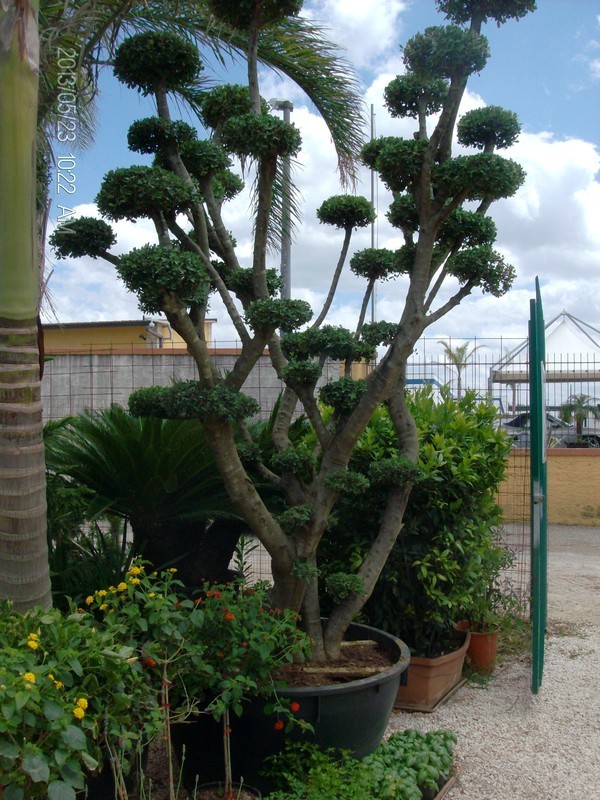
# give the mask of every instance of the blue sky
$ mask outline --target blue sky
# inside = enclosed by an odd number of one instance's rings
[[[517,197],[499,204],[493,214],[499,228],[498,247],[519,272],[514,289],[502,300],[477,295],[467,299],[460,309],[441,321],[429,335],[459,337],[524,335],[534,276],[540,274],[547,319],[564,309],[597,326],[600,322],[600,237],[597,221],[600,216],[600,3],[595,0],[538,0],[538,11],[517,22],[483,28],[490,41],[492,56],[482,74],[471,79],[464,109],[486,104],[501,105],[516,112],[524,130],[519,142],[507,155],[521,162],[529,178]],[[361,77],[366,105],[374,105],[377,134],[411,135],[405,124],[390,119],[382,103],[383,88],[402,68],[400,45],[425,26],[443,23],[432,0],[306,0],[303,13],[327,25],[329,37],[341,45]],[[287,97],[295,103],[292,119],[300,129],[305,144],[296,178],[304,198],[304,219],[292,251],[293,295],[309,300],[316,310],[326,291],[325,264],[334,263],[339,243],[315,221],[314,210],[329,195],[339,193],[335,171],[335,160],[326,129],[300,92],[288,81],[265,72],[261,85],[263,97]],[[126,149],[126,131],[132,120],[152,114],[152,103],[116,83],[107,71],[102,77],[96,145],[84,153],[77,153],[76,190],[69,203],[88,215],[103,174],[109,169],[145,160]],[[76,262],[53,262],[54,273],[50,285],[58,321],[139,318],[136,301],[121,288],[110,265],[84,258]],[[342,281],[340,298],[330,316],[330,322],[351,324],[361,289],[350,275]],[[135,226],[118,224],[118,253],[152,238],[152,229],[143,222]],[[385,284],[378,291],[377,316],[392,320],[402,296],[402,287]],[[378,246],[400,246],[396,231],[386,226],[384,215],[389,198],[381,187],[377,192],[380,220],[377,229]],[[249,251],[247,200],[238,199],[229,211],[232,228],[240,227],[240,250]],[[218,304],[212,310],[218,320],[217,335],[223,342],[234,337]],[[356,237],[355,248],[368,246],[365,235]],[[368,174],[358,192],[369,195]],[[234,81],[243,79],[243,69],[238,69]],[[60,147],[56,155],[68,152]]]

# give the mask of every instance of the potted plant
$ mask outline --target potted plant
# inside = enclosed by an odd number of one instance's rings
[[[276,607],[298,610],[312,641],[313,662],[339,659],[345,633],[372,593],[400,531],[412,488],[418,454],[418,433],[404,395],[407,361],[421,335],[477,287],[498,297],[509,290],[515,271],[493,247],[496,226],[486,213],[493,201],[513,195],[525,179],[522,167],[494,151],[514,143],[520,130],[515,114],[493,106],[465,113],[458,124],[459,142],[480,152],[453,157],[451,149],[458,112],[469,75],[482,70],[490,52],[481,30],[483,22],[518,19],[536,6],[533,0],[507,0],[482,14],[478,3],[438,3],[452,25],[433,28],[412,38],[402,50],[407,71],[389,85],[385,100],[393,115],[415,119],[415,131],[408,138],[382,137],[363,146],[363,164],[377,170],[394,197],[388,217],[403,234],[405,244],[396,251],[370,247],[353,255],[350,269],[365,282],[365,296],[352,331],[324,324],[344,265],[353,231],[374,221],[374,210],[366,198],[338,194],[321,204],[318,220],[339,230],[344,239],[324,308],[316,315],[304,301],[279,297],[277,279],[268,268],[268,247],[276,228],[282,162],[298,153],[302,141],[297,128],[269,113],[260,96],[255,53],[262,29],[299,10],[301,1],[239,3],[211,0],[210,9],[223,23],[247,34],[248,87],[222,86],[197,97],[210,138],[202,140],[191,126],[171,119],[167,93],[179,86],[194,94],[201,65],[196,48],[164,33],[133,37],[118,47],[114,70],[121,81],[156,99],[158,116],[133,124],[128,137],[132,150],[155,155],[154,165],[111,170],[104,178],[96,203],[107,220],[151,218],[158,241],[119,256],[110,252],[116,236],[106,220],[75,220],[55,231],[52,240],[59,256],[101,256],[113,264],[146,313],[162,313],[185,341],[197,367],[198,380],[137,391],[129,400],[134,415],[200,419],[232,505],[270,553],[274,582],[272,600]],[[319,604],[319,545],[341,498],[357,496],[369,481],[348,466],[355,447],[377,408],[386,402],[396,435],[397,453],[384,466],[380,479],[388,488],[377,534],[325,622]],[[274,457],[267,466],[239,436],[259,407],[243,393],[243,385],[266,347],[285,390],[272,431]],[[230,170],[234,157],[254,166],[256,201],[251,266],[244,265],[224,213],[226,202],[240,189],[240,180]],[[219,294],[241,341],[241,351],[230,372],[221,376],[214,367],[203,324],[212,291]],[[365,312],[375,281],[402,277],[407,288],[406,301],[395,321],[365,324]],[[314,430],[318,445],[310,454],[295,447],[288,433],[299,403]],[[260,494],[260,481],[278,487],[287,506],[281,514],[272,513]],[[379,345],[388,349],[366,380],[352,378],[352,362],[373,362]],[[323,386],[322,371],[327,359],[339,362],[344,376]],[[461,207],[475,201],[475,211]],[[320,402],[334,410],[326,415]]]
[[[506,574],[515,561],[515,554],[503,544],[496,530],[492,529],[484,546],[479,549],[478,554],[481,566],[478,580],[472,585],[467,602],[463,608],[465,619],[461,621],[457,627],[463,630],[469,630],[471,634],[467,654],[470,664],[475,670],[484,674],[490,674],[494,669],[496,663],[498,640],[502,628],[519,610],[519,601]]]
[[[564,422],[569,423],[575,422],[576,432],[576,438],[574,442],[570,441],[566,442],[567,447],[586,447],[590,446],[590,442],[584,437],[583,429],[586,422],[590,417],[596,420],[600,420],[600,406],[597,399],[582,393],[571,395],[564,404],[560,407],[560,417]],[[593,440],[593,446],[597,446],[597,442]]]
[[[399,687],[398,703],[423,708],[432,707],[446,695],[460,679],[470,636],[456,637],[455,626],[465,615],[465,609],[478,598],[483,609],[487,588],[496,590],[508,557],[493,533],[501,523],[501,511],[497,502],[497,490],[505,473],[511,442],[497,426],[495,407],[478,399],[472,391],[456,401],[445,388],[438,397],[428,387],[406,397],[419,432],[420,452],[413,484],[413,501],[405,512],[403,528],[374,591],[363,610],[365,621],[394,633],[409,645],[411,652],[407,686]],[[341,502],[334,523],[322,542],[324,605],[343,575],[359,568],[361,556],[375,535],[387,485],[372,480],[368,490],[358,497],[362,512],[358,519],[352,501]],[[389,413],[382,407],[372,418],[352,457],[351,467],[360,473],[374,477],[385,461],[395,455],[394,431]]]

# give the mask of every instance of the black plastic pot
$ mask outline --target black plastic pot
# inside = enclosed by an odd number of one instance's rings
[[[289,733],[276,727],[277,717],[264,714],[265,699],[254,699],[245,704],[243,716],[231,719],[231,744],[233,775],[236,780],[242,778],[265,793],[273,787],[260,773],[265,758],[282,750],[288,740],[313,741],[323,748],[331,747],[349,750],[357,757],[362,757],[374,751],[382,740],[393,706],[397,691],[410,659],[409,650],[403,642],[392,635],[369,626],[352,624],[346,636],[347,640],[371,639],[377,642],[394,660],[394,664],[380,673],[362,679],[319,687],[302,687],[280,690],[279,695],[299,704],[298,717],[313,725],[314,733],[303,732],[296,727]],[[180,758],[185,747],[182,770],[185,785],[193,788],[197,778],[202,782],[221,780],[223,772],[222,724],[202,714],[197,721],[172,726],[172,740]]]

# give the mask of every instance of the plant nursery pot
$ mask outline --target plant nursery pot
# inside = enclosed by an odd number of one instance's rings
[[[472,667],[479,672],[486,674],[493,672],[496,662],[499,633],[498,629],[493,631],[483,632],[471,631],[471,636],[469,646],[467,650],[467,656]]]
[[[314,727],[314,732],[302,731],[295,725],[288,733],[277,724],[277,717],[263,712],[267,701],[257,697],[245,703],[242,715],[231,719],[231,748],[233,775],[266,793],[272,789],[270,781],[260,774],[265,758],[281,751],[288,740],[314,742],[324,749],[330,747],[349,750],[359,758],[371,753],[380,744],[386,729],[400,682],[408,666],[410,654],[406,645],[390,634],[368,626],[352,624],[347,633],[346,640],[373,640],[393,658],[393,664],[379,673],[368,677],[324,686],[296,687],[278,690],[278,696],[299,704],[298,716]],[[172,741],[181,763],[184,784],[192,789],[197,779],[202,782],[222,779],[223,760],[222,724],[206,714],[190,722],[173,725],[171,731]]]
[[[399,687],[395,698],[394,708],[398,710],[417,711],[431,711],[452,693],[453,689],[460,683],[465,659],[471,636],[470,631],[460,631],[456,634],[464,638],[461,645],[456,650],[436,658],[411,657],[407,673],[407,685]]]

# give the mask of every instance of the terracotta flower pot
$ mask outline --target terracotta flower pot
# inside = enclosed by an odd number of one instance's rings
[[[484,674],[490,674],[494,669],[496,663],[499,632],[497,629],[493,631],[483,632],[471,631],[471,637],[467,653],[471,666],[476,670]]]
[[[411,657],[407,673],[408,678],[406,686],[400,686],[397,692],[394,707],[399,710],[410,710],[429,711],[434,709],[459,684],[466,655],[470,640],[470,631],[457,632],[465,638],[456,650],[436,658]]]

